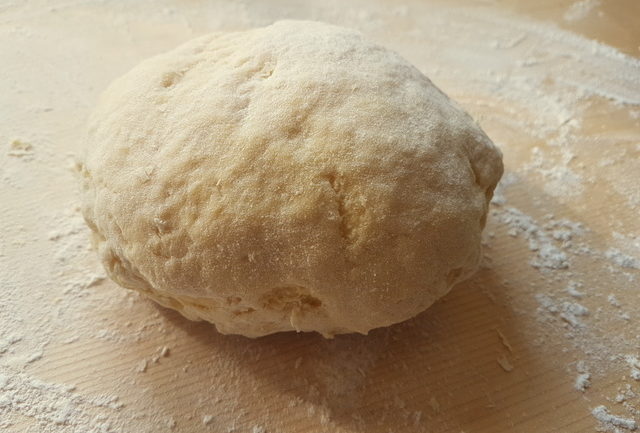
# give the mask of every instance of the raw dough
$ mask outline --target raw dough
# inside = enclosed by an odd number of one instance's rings
[[[263,28],[242,32],[213,34],[198,38],[168,53],[147,60],[116,81],[104,93],[90,121],[87,152],[83,169],[83,212],[107,272],[120,285],[138,291],[192,319],[203,319],[215,323],[219,331],[254,337],[286,330],[317,331],[325,335],[367,331],[408,319],[427,308],[455,284],[475,272],[480,256],[480,238],[492,192],[502,173],[501,154],[472,119],[400,55],[364,40],[358,32],[316,22],[285,21]]]

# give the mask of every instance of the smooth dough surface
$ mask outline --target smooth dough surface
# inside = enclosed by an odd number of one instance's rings
[[[476,270],[480,257],[480,238],[492,192],[502,173],[501,153],[467,114],[398,54],[367,41],[355,31],[316,22],[282,21],[267,27],[241,32],[212,34],[192,40],[170,52],[146,60],[107,88],[91,118],[83,174],[83,211],[103,263],[110,277],[122,286],[139,291],[190,318],[214,322],[219,331],[255,337],[285,330],[316,331],[326,336],[350,332],[364,332],[414,317]]]

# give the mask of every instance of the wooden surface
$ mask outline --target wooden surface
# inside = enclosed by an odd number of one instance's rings
[[[617,339],[630,345],[609,347],[623,354],[638,350],[639,271],[632,269],[611,269],[611,262],[600,256],[572,254],[570,269],[545,273],[529,265],[533,254],[523,236],[512,236],[497,214],[489,218],[485,266],[471,279],[455,287],[447,297],[413,320],[363,336],[349,335],[326,340],[317,335],[285,333],[255,340],[217,334],[212,325],[190,322],[106,281],[91,288],[101,296],[82,317],[86,319],[81,325],[71,321],[68,328],[55,329],[42,361],[28,365],[30,374],[54,383],[72,383],[81,394],[114,393],[124,405],[117,416],[127,420],[128,428],[114,427],[114,431],[365,432],[593,432],[598,425],[590,410],[602,403],[619,416],[632,417],[630,410],[612,401],[623,383],[638,391],[640,384],[629,379],[624,361],[598,358],[598,342]],[[587,230],[580,240],[598,251],[607,251],[614,232],[639,234],[638,209],[615,184],[619,179],[640,185],[640,131],[637,105],[614,104],[605,99],[592,99],[574,134],[580,139],[571,148],[583,180],[580,195],[549,195],[547,178],[527,168],[535,146],[547,151],[546,139],[521,130],[509,120],[514,116],[537,116],[502,104],[489,93],[469,93],[443,72],[434,80],[478,118],[490,137],[503,147],[507,171],[520,177],[503,192],[508,204],[541,221],[546,214],[581,222]],[[119,6],[113,16],[130,7],[129,31],[94,28],[101,14],[109,16],[108,5],[70,4],[49,15],[35,6],[32,15],[9,8],[2,12],[4,28],[38,26],[41,35],[54,35],[79,48],[67,67],[59,65],[33,81],[52,98],[56,117],[49,121],[54,152],[78,152],[84,119],[104,84],[143,58],[191,37],[180,11],[199,7],[197,2],[175,2],[170,25],[160,26],[157,18],[146,19],[144,6]],[[637,56],[640,34],[638,1],[602,2],[600,19],[596,12],[572,24],[561,18],[572,2],[501,2],[481,2],[484,13],[510,11],[533,21],[544,20],[611,45],[632,56]],[[590,295],[579,301],[591,310],[587,331],[572,330],[560,318],[540,312],[536,293],[562,294],[569,280],[580,280]],[[263,5],[248,3],[266,23],[279,14],[318,17],[319,2],[302,7],[276,1],[268,13]],[[404,25],[399,21],[371,37],[390,44],[421,66],[419,57],[400,36]],[[585,359],[590,366],[592,386],[583,393],[574,388],[577,361]],[[71,190],[41,195],[44,206],[72,206],[78,196]],[[631,320],[609,319],[607,295],[614,290]],[[194,24],[196,33],[226,26],[225,16]],[[74,326],[96,331],[62,345],[57,342],[75,334]],[[23,47],[54,48],[45,37],[33,37]],[[46,77],[66,77],[60,94],[48,86]],[[27,417],[12,427],[17,433],[34,422]],[[96,268],[95,258],[89,254],[79,265]],[[60,176],[72,190],[71,176],[60,170]],[[70,109],[56,103],[74,99],[78,101]],[[609,165],[598,164],[608,157],[615,161]],[[25,114],[22,125],[32,125]],[[637,399],[629,404],[640,410]],[[58,287],[50,290],[64,297]]]

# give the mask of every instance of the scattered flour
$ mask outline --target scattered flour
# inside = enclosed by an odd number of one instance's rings
[[[10,350],[11,346],[16,343],[22,340],[22,338],[20,337],[14,336],[10,336],[3,339],[0,339],[0,355]]]
[[[608,300],[609,304],[617,308],[620,308],[621,306],[620,302],[619,301],[615,295],[611,294],[610,293],[607,297],[607,302]]]
[[[583,286],[582,283],[577,282],[573,281],[569,281],[569,282],[565,290],[571,296],[579,299],[585,296],[586,295],[582,292],[577,289],[579,289]]]
[[[640,381],[640,361],[636,356],[630,355],[626,355],[625,359],[630,368],[631,368],[630,375],[631,378],[637,381]]]
[[[566,11],[563,16],[564,21],[572,22],[582,20],[588,16],[592,11],[601,5],[600,0],[581,0],[572,4]]]
[[[536,172],[544,178],[545,182],[543,187],[546,194],[553,197],[571,197],[581,195],[584,191],[583,178],[574,171],[569,165],[571,157],[566,162],[549,160],[545,159],[542,150],[538,147],[532,148],[533,161],[525,167],[525,169]]]
[[[566,220],[556,221],[551,218],[544,226],[539,225],[532,217],[513,207],[505,207],[498,210],[494,210],[493,214],[509,228],[508,234],[514,237],[523,236],[528,242],[529,251],[535,252],[536,256],[529,262],[533,267],[545,270],[552,270],[565,269],[569,267],[569,258],[563,247],[562,240],[563,236],[569,240],[578,235],[582,234],[582,229],[575,229],[574,224]]]
[[[560,318],[567,322],[571,326],[578,327],[585,326],[579,318],[589,315],[589,310],[582,305],[574,302],[563,302],[561,308]]]
[[[590,380],[591,378],[591,374],[589,373],[580,373],[576,378],[574,386],[576,390],[583,392],[585,392],[587,388],[589,388],[591,384]]]
[[[638,428],[636,422],[632,419],[624,418],[619,416],[611,415],[606,407],[601,405],[596,407],[592,410],[592,415],[601,423],[603,428],[607,431],[611,431],[615,432],[620,431],[616,428],[620,428],[632,431],[634,431]]]
[[[604,256],[616,265],[623,268],[636,269],[640,269],[640,260],[634,257],[624,253],[619,250],[615,248],[609,248],[604,254]]]
[[[48,383],[28,375],[0,367],[0,430],[9,432],[12,425],[12,415],[16,413],[32,418],[37,422],[26,432],[44,432],[57,431],[51,426],[61,426],[65,432],[82,433],[99,433],[125,427],[123,423],[118,423],[112,416],[107,419],[98,419],[94,413],[95,409],[105,409],[112,413],[116,413],[121,410],[123,406],[118,400],[118,396],[103,396],[87,397],[74,393],[75,386]]]
[[[618,393],[615,397],[614,401],[617,403],[625,403],[629,400],[636,398],[638,396],[633,390],[630,384],[626,383],[625,383],[623,387],[619,389]]]
[[[538,302],[540,306],[539,311],[544,313],[545,312],[554,314],[559,312],[559,309],[554,300],[549,296],[545,294],[539,293],[534,296]]]
[[[585,392],[591,385],[591,373],[589,372],[585,362],[581,360],[577,362],[576,369],[578,374],[575,380],[574,387],[577,391]]]
[[[130,431],[140,419],[149,433],[176,428],[176,420],[165,413],[149,418],[146,410],[128,411],[117,396],[139,391],[139,385],[104,383],[104,397],[70,386],[42,381],[32,369],[52,359],[50,347],[63,345],[70,354],[96,338],[106,348],[129,342],[142,342],[151,334],[161,347],[128,369],[129,380],[142,382],[152,376],[137,374],[169,363],[173,357],[161,333],[164,320],[154,317],[132,327],[116,326],[117,320],[95,323],[95,312],[111,310],[125,317],[139,302],[124,291],[102,290],[105,277],[88,246],[88,232],[76,207],[75,178],[60,169],[81,139],[74,131],[81,129],[88,110],[96,95],[93,87],[102,87],[123,68],[175,42],[214,29],[262,25],[284,15],[298,15],[297,9],[259,12],[236,5],[231,12],[215,2],[197,9],[169,0],[165,9],[145,0],[136,5],[115,0],[106,14],[97,1],[46,7],[32,16],[25,13],[32,6],[7,6],[2,25],[15,33],[3,33],[0,46],[4,64],[13,65],[0,71],[2,83],[18,83],[2,95],[10,101],[33,99],[28,118],[36,118],[39,128],[17,116],[16,103],[0,107],[0,129],[20,138],[0,137],[4,149],[0,154],[0,200],[17,205],[0,209],[0,218],[6,227],[0,235],[0,289],[4,298],[0,309],[0,431],[11,431],[19,420],[30,419],[34,422],[24,433],[81,433]],[[581,284],[576,262],[587,256],[599,270],[610,264],[616,274],[624,271],[633,277],[640,268],[640,238],[631,230],[615,227],[633,234],[614,234],[613,244],[600,250],[590,244],[594,237],[581,223],[544,214],[554,209],[552,202],[587,198],[596,178],[581,166],[583,117],[591,101],[605,99],[620,107],[637,107],[640,103],[640,62],[612,48],[554,27],[487,9],[426,6],[395,6],[372,0],[363,11],[353,2],[344,2],[346,7],[320,2],[313,18],[358,28],[371,35],[385,35],[384,16],[393,16],[410,23],[407,31],[388,42],[402,48],[418,45],[418,49],[405,48],[409,58],[483,120],[492,121],[542,142],[527,155],[528,164],[521,167],[509,166],[492,200],[494,220],[505,227],[510,236],[523,238],[527,246],[523,256],[546,279],[532,283],[539,311],[522,311],[521,320],[529,326],[536,325],[546,347],[556,337],[567,351],[574,345],[593,370],[579,364],[575,388],[585,392],[593,379],[590,372],[599,371],[596,361],[607,367],[611,353],[626,353],[633,343],[615,335],[597,339],[589,332],[598,330],[598,317],[608,320],[614,316],[595,307],[598,286]],[[51,88],[41,89],[42,75],[28,82],[29,71],[40,69],[25,56],[9,57],[11,44],[24,39],[57,45],[42,63],[51,66]],[[293,371],[318,366],[319,372],[347,370],[340,385],[356,387],[367,375],[346,362],[353,349],[347,346],[327,357],[341,362],[295,359]],[[75,51],[78,37],[88,36],[88,43],[100,43],[87,29],[92,21],[126,47],[122,55],[105,58]],[[615,174],[614,190],[626,197],[630,205],[640,205],[637,183],[619,178],[618,162],[608,154],[599,168]],[[536,216],[527,214],[521,200],[516,207],[507,204],[532,176],[540,181],[544,202],[531,204]],[[136,25],[148,20],[159,29],[172,29],[177,36],[153,46],[144,46]],[[633,418],[612,415],[600,405],[592,413],[608,430],[637,428]],[[569,23],[584,19],[601,5],[598,0],[574,2],[563,16]],[[310,404],[299,398],[295,402],[326,425],[332,418],[322,403]],[[221,425],[222,430],[265,433],[268,428],[253,424],[255,418],[237,422],[246,428],[236,430],[236,421]],[[102,69],[108,61],[119,66],[97,80],[84,72]],[[56,26],[57,19],[70,29],[65,40],[45,31]],[[630,386],[618,392],[614,400],[629,405],[635,395]],[[626,356],[630,378],[637,380],[640,374],[636,356]],[[426,422],[421,411],[405,411],[411,426]],[[502,147],[509,158],[523,149],[505,139]],[[496,359],[501,369],[512,371],[514,366],[505,354]],[[321,393],[314,383],[303,386],[317,402]],[[230,375],[221,380],[228,394],[238,376]],[[197,390],[209,399],[216,388],[207,383]],[[436,415],[441,408],[434,396],[429,403]],[[46,136],[30,136],[37,129],[46,130]],[[28,290],[34,302],[20,301]],[[616,291],[615,304],[627,299]],[[65,132],[56,132],[56,124],[65,124]],[[191,372],[187,364],[175,375]],[[561,329],[561,337],[551,336],[554,329]],[[492,251],[497,257],[513,251]],[[510,345],[502,336],[502,344],[512,353]],[[620,406],[633,415],[633,406]],[[631,316],[620,313],[632,325]],[[170,379],[181,385],[180,376]],[[71,58],[57,54],[69,51]]]
[[[539,293],[534,296],[539,304],[539,312],[544,313],[549,313],[553,315],[556,315],[570,326],[576,328],[580,328],[585,326],[581,319],[589,315],[589,309],[579,303],[566,301],[559,304],[552,298],[548,295]]]

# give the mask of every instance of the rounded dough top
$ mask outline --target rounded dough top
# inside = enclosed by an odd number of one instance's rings
[[[326,336],[347,332],[361,332],[405,320],[424,310],[460,280],[475,272],[480,256],[480,238],[492,192],[502,173],[501,154],[471,118],[410,64],[395,53],[367,41],[355,31],[316,22],[282,21],[267,27],[243,32],[211,34],[191,41],[174,50],[145,61],[112,84],[103,95],[91,119],[83,175],[83,211],[108,274],[121,285],[139,291],[193,319],[210,320],[221,332],[257,336],[285,330],[317,331]]]

